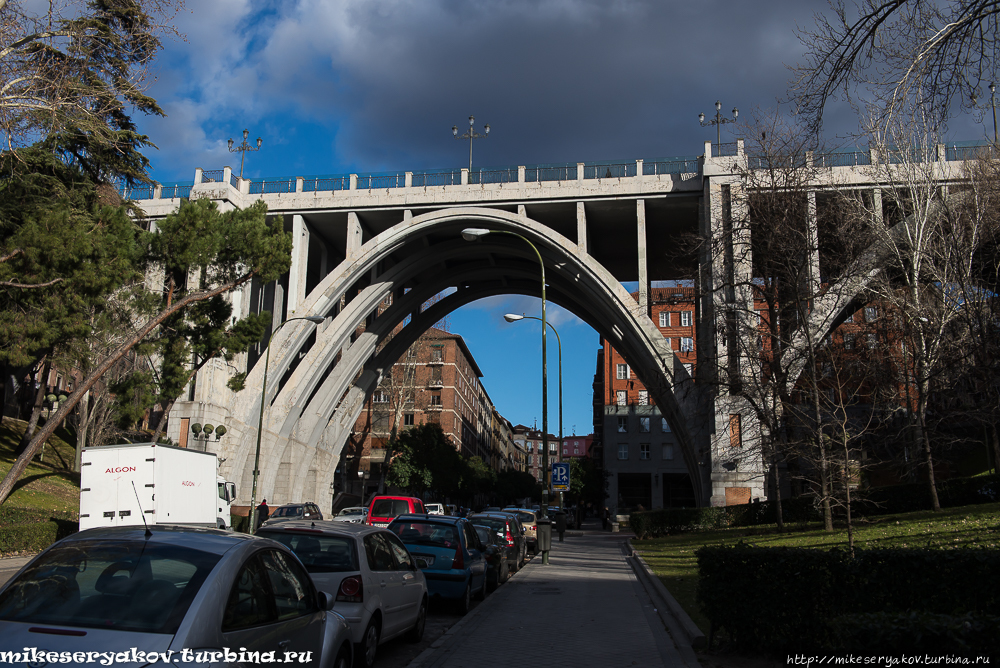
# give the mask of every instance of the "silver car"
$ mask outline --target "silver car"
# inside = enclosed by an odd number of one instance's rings
[[[348,507],[339,511],[331,521],[353,523],[364,523],[367,516],[368,511],[367,507]]]
[[[410,642],[420,642],[426,621],[428,595],[425,576],[400,540],[390,531],[369,525],[327,521],[312,522],[301,520],[263,527],[257,534],[282,543],[292,549],[305,566],[317,588],[336,598],[334,609],[346,618],[350,624],[359,666],[371,667],[374,663],[377,647],[381,643],[404,634]]]
[[[41,666],[54,663],[94,664],[109,653],[127,653],[124,664],[139,667],[153,662],[172,663],[254,664],[267,660],[327,668],[348,668],[354,656],[349,627],[343,617],[333,611],[334,598],[317,590],[299,560],[282,544],[265,539],[214,529],[155,526],[147,530],[135,526],[86,530],[61,540],[35,557],[0,589],[0,653],[6,662]]]

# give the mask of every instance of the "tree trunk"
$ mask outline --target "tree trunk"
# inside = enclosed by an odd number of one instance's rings
[[[936,486],[931,444],[929,434],[922,419],[918,422],[918,426],[921,432],[920,436],[923,446],[924,462],[927,470],[928,482],[928,488],[930,493],[933,511],[940,511],[941,508],[937,491]]]
[[[77,405],[88,391],[123,357],[171,315],[192,304],[223,294],[244,283],[252,277],[251,273],[210,290],[190,294],[178,300],[151,319],[98,365],[91,372],[76,388],[32,439],[24,453],[17,458],[0,484],[0,506],[4,503],[13,490],[15,484],[27,467],[31,459],[53,433],[58,425]]]
[[[34,403],[27,427],[15,451],[15,456],[20,456],[27,448],[33,434],[37,426],[43,407],[47,386],[47,379],[49,375],[51,366],[50,362],[46,360],[43,365],[42,370],[42,379],[37,390]]]
[[[79,413],[79,421],[77,431],[76,448],[74,466],[74,471],[80,472],[81,467],[82,451],[87,445],[87,438],[89,427],[90,409],[89,411],[90,393],[89,391],[81,398]]]
[[[850,485],[850,477],[849,452],[847,434],[843,434],[844,452],[844,481],[846,512],[846,516],[849,550],[851,557],[854,558],[854,537],[852,521]]]
[[[993,454],[993,474],[1000,473],[1000,440],[995,423],[991,422],[989,424],[989,434],[992,442]]]
[[[177,399],[172,399],[166,404],[158,422],[156,428],[152,437],[151,442],[155,444],[159,442],[159,439],[165,428],[169,413],[176,400]]]
[[[772,452],[772,460],[773,484],[774,492],[772,496],[776,514],[776,527],[778,532],[784,532],[783,510],[781,504],[780,481],[778,466],[778,458],[776,452]]]

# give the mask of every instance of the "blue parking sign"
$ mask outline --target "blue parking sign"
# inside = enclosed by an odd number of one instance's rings
[[[555,463],[551,465],[552,485],[553,490],[558,491],[569,491],[570,487],[570,463]]]

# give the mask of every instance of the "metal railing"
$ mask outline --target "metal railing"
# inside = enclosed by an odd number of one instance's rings
[[[801,168],[806,166],[806,154],[793,154],[791,155],[748,155],[747,160],[748,168],[754,170],[796,169]]]
[[[305,178],[303,184],[303,192],[318,192],[348,190],[350,187],[350,177],[347,175],[339,175],[335,176],[317,176]]]
[[[677,158],[675,159],[665,159],[649,161],[644,161],[643,166],[643,175],[649,175],[697,173],[699,170],[699,162],[698,158]]]
[[[717,157],[729,157],[738,155],[738,142],[726,142],[719,144],[713,144],[714,150],[719,152]]]
[[[235,173],[230,172],[230,185],[239,191],[240,179]]]
[[[637,164],[634,162],[602,162],[584,163],[584,179],[614,179],[632,177],[636,175]]]
[[[961,161],[978,159],[982,157],[991,158],[997,158],[997,147],[989,143],[979,142],[957,142],[946,146],[946,161]]]
[[[412,187],[424,187],[454,185],[461,185],[461,170],[433,170],[433,171],[413,172],[412,183]]]
[[[865,166],[871,164],[871,154],[869,150],[857,149],[848,149],[850,150],[833,151],[813,154],[813,166],[826,168],[835,167]]]
[[[358,175],[357,184],[357,190],[363,190],[384,189],[405,187],[405,173],[391,173],[389,174],[378,174]]]
[[[296,190],[296,181],[294,178],[290,179],[263,179],[260,181],[249,181],[249,194],[263,194],[294,193]]]
[[[161,187],[160,199],[189,198],[194,183],[176,183],[174,184],[163,184]]]
[[[469,173],[469,184],[486,184],[509,183],[514,183],[518,182],[518,167],[509,167],[507,168],[491,168],[475,170]]]
[[[202,175],[202,183],[218,182],[222,182],[224,178],[224,170],[203,170]]]
[[[538,165],[526,166],[525,171],[525,182],[537,182],[568,181],[577,179],[577,164],[542,164]]]

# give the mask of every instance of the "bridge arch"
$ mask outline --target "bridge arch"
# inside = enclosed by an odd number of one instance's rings
[[[546,267],[547,299],[574,313],[608,339],[633,368],[673,427],[699,503],[706,502],[707,465],[702,430],[712,419],[700,411],[697,391],[652,321],[614,276],[572,241],[529,217],[487,207],[447,208],[407,219],[369,240],[325,277],[289,317],[319,315],[328,319],[323,325],[300,321],[287,323],[275,336],[271,344],[258,497],[265,496],[290,476],[291,496],[315,493],[301,488],[306,479],[330,480],[349,434],[368,397],[391,366],[424,331],[447,314],[478,299],[501,294],[541,295],[537,255],[521,240],[506,234],[492,234],[472,243],[461,238],[462,228],[478,227],[515,232],[530,240],[538,248]],[[220,452],[231,472],[252,472],[244,478],[240,497],[249,498],[261,397],[259,389],[263,380],[263,362],[250,371],[245,391],[235,396],[230,407],[231,437]],[[455,290],[433,305],[426,304],[433,296],[450,289]]]

